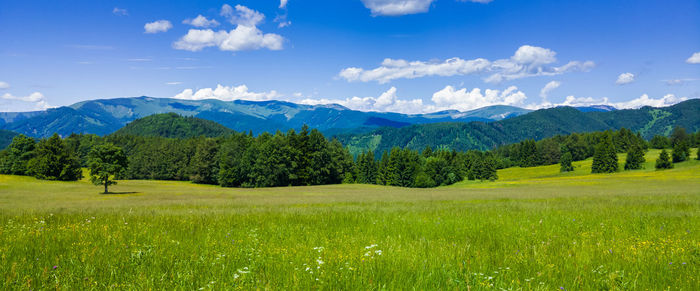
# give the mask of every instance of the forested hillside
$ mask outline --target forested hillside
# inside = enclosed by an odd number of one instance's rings
[[[11,131],[5,130],[0,130],[0,149],[3,149],[8,146],[11,142],[13,138],[13,137],[17,135],[17,133]]]
[[[643,138],[648,139],[656,135],[668,136],[676,125],[694,132],[700,129],[700,99],[693,99],[668,107],[661,108],[645,107],[637,109],[610,111],[605,112],[597,111],[583,112],[570,106],[539,110],[520,116],[489,123],[483,122],[457,123],[456,122],[415,125],[399,128],[381,128],[367,133],[351,134],[339,134],[335,136],[356,155],[365,150],[380,152],[396,147],[405,147],[417,150],[430,146],[434,148],[444,148],[462,151],[472,149],[487,150],[498,146],[517,142],[528,139],[538,140],[558,135],[626,128],[634,132],[639,132]]]
[[[184,117],[174,113],[165,113],[163,114],[157,114],[138,119],[128,124],[124,127],[116,131],[113,135],[128,135],[150,137],[183,138],[197,137],[201,136],[208,137],[216,137],[234,133],[234,131],[222,125],[215,122],[194,117]]]

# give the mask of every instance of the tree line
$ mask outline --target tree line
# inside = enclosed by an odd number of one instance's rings
[[[649,148],[673,149],[670,155],[664,149],[656,168],[667,168],[690,158],[690,148],[700,145],[700,132],[688,135],[683,128],[675,128],[670,137],[656,136],[649,141],[627,129],[557,136],[538,141],[528,140],[487,151],[472,150],[463,152],[442,148],[434,149],[427,147],[421,152],[405,148],[393,148],[378,155],[372,151],[360,153],[355,159],[337,139],[328,140],[319,131],[305,126],[298,133],[294,130],[254,136],[250,133],[235,133],[213,138],[202,137],[180,138],[149,137],[120,134],[114,134],[103,137],[90,134],[75,134],[62,138],[55,134],[49,138],[38,140],[22,135],[15,136],[10,145],[0,152],[0,173],[32,176],[42,179],[69,181],[81,179],[83,175],[82,168],[89,168],[92,182],[106,187],[114,183],[114,179],[188,180],[196,183],[213,184],[228,187],[263,187],[357,183],[409,187],[432,187],[448,185],[464,180],[498,180],[497,169],[515,166],[528,167],[561,163],[561,171],[572,171],[571,162],[593,157],[593,172],[613,172],[618,170],[617,153],[627,153],[625,170],[639,169],[644,162],[644,152]],[[663,155],[667,156],[668,162],[664,162]]]

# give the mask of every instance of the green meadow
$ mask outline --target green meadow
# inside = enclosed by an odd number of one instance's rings
[[[121,181],[110,189],[118,194],[97,194],[103,189],[86,181],[70,182],[40,181],[30,177],[0,175],[0,289],[56,289],[75,290],[108,289],[225,290],[236,289],[386,289],[607,290],[631,289],[648,290],[700,290],[700,161],[694,160],[676,164],[673,170],[656,171],[653,164],[660,151],[649,150],[645,170],[590,175],[591,159],[574,163],[575,172],[559,174],[559,165],[498,170],[499,180],[492,182],[469,181],[432,189],[413,189],[367,185],[343,185],[249,189],[226,188],[173,181]]]

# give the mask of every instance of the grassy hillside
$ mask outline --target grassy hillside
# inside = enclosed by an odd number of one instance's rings
[[[29,177],[0,176],[0,289],[9,289],[301,289],[424,289],[604,290],[617,289],[661,290],[666,289],[699,290],[700,262],[700,162],[694,160],[678,164],[674,170],[656,171],[650,166],[659,152],[650,150],[646,170],[595,175],[589,174],[590,161],[574,162],[576,171],[561,175],[555,166],[499,170],[499,182],[465,182],[437,189],[410,189],[362,185],[345,185],[251,189],[225,189],[182,182],[146,181],[122,181],[112,189],[124,194],[98,195],[100,189],[87,181],[71,182],[39,181]]]
[[[152,137],[181,138],[188,138],[202,136],[211,137],[215,137],[233,133],[234,131],[218,123],[211,121],[193,117],[184,117],[174,113],[167,113],[163,114],[156,114],[135,120],[124,127],[116,131],[113,135],[130,135]]]
[[[674,126],[681,126],[690,132],[700,131],[700,99],[693,99],[669,107],[659,108],[646,107],[633,110],[622,110],[603,112],[583,112],[570,106],[539,110],[519,116],[494,122],[443,123],[416,125],[400,128],[384,128],[365,133],[337,135],[338,139],[353,150],[353,154],[357,154],[363,150],[372,150],[376,152],[382,152],[395,146],[421,150],[427,146],[435,147],[444,147],[461,151],[472,149],[486,150],[501,145],[515,143],[527,139],[537,140],[561,134],[601,131],[625,127],[635,132],[640,132],[647,140],[656,135],[669,135]]]

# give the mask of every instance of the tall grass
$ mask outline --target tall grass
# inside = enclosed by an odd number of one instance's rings
[[[259,189],[230,189],[179,182],[151,181],[122,181],[111,189],[125,194],[99,195],[100,189],[86,182],[48,182],[26,177],[0,176],[0,289],[247,289],[497,289],[530,290],[668,289],[699,290],[700,238],[700,161],[687,161],[668,171],[643,170],[591,176],[590,161],[580,161],[573,173],[558,174],[558,166],[501,170],[499,182],[464,182],[453,186],[434,189],[410,189],[362,185],[345,185]],[[648,153],[647,161],[653,165],[654,152]]]

